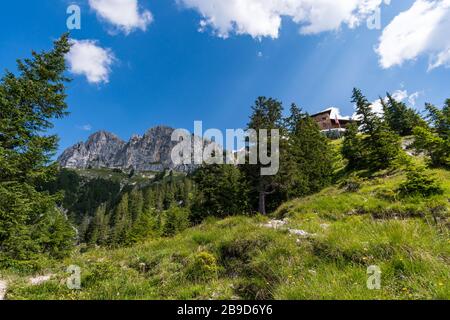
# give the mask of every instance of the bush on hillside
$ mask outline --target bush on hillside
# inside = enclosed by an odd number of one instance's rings
[[[192,257],[190,262],[188,265],[186,272],[187,278],[194,281],[206,281],[217,278],[218,272],[218,267],[216,257],[210,253],[202,251],[197,253]]]
[[[420,168],[409,168],[407,174],[407,180],[399,186],[399,194],[403,197],[413,196],[430,197],[436,195],[443,194],[443,190],[436,178],[427,172],[426,172],[424,168],[418,167]]]

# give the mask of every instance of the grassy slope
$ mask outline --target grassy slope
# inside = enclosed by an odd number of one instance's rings
[[[78,253],[46,271],[55,274],[53,280],[38,286],[31,286],[26,277],[9,274],[10,286],[8,293],[9,299],[239,299],[243,298],[280,299],[450,299],[450,243],[448,217],[450,206],[450,171],[434,170],[446,189],[445,194],[428,200],[396,200],[394,191],[405,178],[402,173],[372,178],[364,182],[362,187],[357,193],[347,192],[337,187],[331,187],[316,195],[286,203],[276,213],[277,218],[288,218],[289,227],[305,230],[316,235],[308,239],[298,239],[286,231],[263,228],[260,224],[268,221],[267,217],[234,217],[223,220],[210,220],[173,238],[151,240],[133,247],[114,250],[94,249],[84,253]],[[65,268],[73,264],[82,267],[82,290],[72,291],[65,287]],[[382,271],[382,290],[367,290],[367,272],[368,265],[378,265]],[[207,251],[209,259],[201,259]]]

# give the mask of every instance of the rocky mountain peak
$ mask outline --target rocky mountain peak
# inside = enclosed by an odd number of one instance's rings
[[[133,135],[128,143],[113,134],[105,131],[97,132],[90,136],[86,142],[81,142],[64,151],[62,155],[57,159],[62,167],[83,169],[92,168],[119,168],[124,170],[147,171],[162,171],[168,169],[172,169],[178,171],[189,171],[194,167],[190,166],[182,166],[178,167],[173,164],[171,158],[171,152],[176,143],[171,141],[171,135],[175,129],[162,125],[151,128],[147,131],[144,136]]]
[[[119,137],[112,133],[105,131],[99,131],[89,136],[87,143],[96,143],[103,142],[107,143],[111,142],[126,143],[119,138]]]

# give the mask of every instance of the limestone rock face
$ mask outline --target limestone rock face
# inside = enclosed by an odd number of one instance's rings
[[[58,162],[64,167],[69,168],[85,169],[89,167],[95,168],[108,167],[106,168],[115,167],[116,162],[115,159],[118,153],[125,147],[126,143],[112,133],[101,131],[90,136],[86,142],[80,142],[64,151],[62,155],[58,158]]]
[[[178,143],[170,140],[174,129],[164,126],[158,126],[148,130],[143,136],[134,135],[128,142],[123,141],[114,134],[103,131],[98,132],[90,136],[86,142],[80,142],[64,151],[62,155],[57,159],[60,165],[65,168],[81,169],[96,168],[106,168],[128,170],[133,169],[140,172],[145,171],[156,171],[173,170],[181,172],[188,172],[194,170],[196,165],[176,165],[172,162],[171,155],[173,147]],[[192,137],[193,143],[197,145],[203,143],[200,137]],[[204,146],[208,145],[212,142],[204,141]]]

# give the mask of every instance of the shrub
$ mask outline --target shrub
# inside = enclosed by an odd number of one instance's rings
[[[407,174],[407,180],[399,186],[399,193],[402,197],[413,196],[432,197],[430,196],[436,195],[443,194],[443,190],[437,180],[433,176],[426,172],[424,168],[421,167],[417,168],[409,168]]]
[[[192,258],[192,259],[188,265],[186,272],[188,280],[199,281],[205,281],[213,279],[217,277],[218,271],[217,259],[210,253],[202,251],[203,252],[196,253]]]
[[[117,276],[119,271],[116,267],[112,265],[110,261],[99,261],[101,262],[96,262],[89,266],[88,271],[84,275],[82,281],[82,285],[87,288],[94,287],[99,283],[104,281],[113,279]]]

